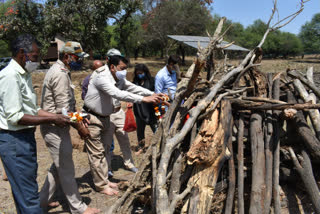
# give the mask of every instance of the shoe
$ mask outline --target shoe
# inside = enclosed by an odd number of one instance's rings
[[[108,172],[108,177],[113,177],[113,173],[110,169]]]
[[[136,173],[138,172],[138,168],[134,167],[130,168],[127,169],[133,172]]]

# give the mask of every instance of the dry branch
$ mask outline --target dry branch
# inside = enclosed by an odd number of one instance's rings
[[[230,99],[231,104],[232,102],[233,107],[237,109],[250,110],[277,110],[294,109],[298,110],[315,109],[320,109],[320,104],[304,103],[299,103],[291,104],[293,103],[281,104],[268,104],[261,102],[254,102],[246,101],[239,99]]]
[[[309,196],[310,197],[316,212],[316,213],[320,214],[320,194],[318,186],[316,182],[313,174],[311,162],[309,157],[306,151],[302,150],[302,156],[300,159],[300,163],[294,152],[292,148],[290,146],[289,150],[292,160],[295,166],[295,168],[298,172],[303,182]]]

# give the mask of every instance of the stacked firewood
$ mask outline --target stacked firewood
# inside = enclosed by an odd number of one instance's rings
[[[150,213],[212,213],[214,208],[212,203],[216,194],[227,186],[227,191],[223,206],[224,213],[271,213],[280,214],[280,172],[285,168],[284,176],[290,177],[296,173],[301,177],[294,180],[297,182],[301,181],[313,206],[313,211],[320,214],[320,192],[313,171],[320,160],[320,104],[316,103],[320,96],[320,91],[314,83],[312,78],[313,72],[311,67],[306,74],[291,69],[275,74],[264,74],[258,69],[262,58],[262,45],[270,32],[279,28],[281,23],[269,27],[257,48],[249,52],[238,67],[231,67],[214,65],[215,69],[206,81],[199,77],[207,64],[206,60],[218,50],[217,45],[221,42],[225,32],[221,33],[224,20],[222,18],[207,48],[199,48],[198,56],[178,85],[175,98],[162,120],[150,146],[146,152],[138,172],[123,194],[110,209],[108,213],[131,213],[138,205],[148,208]]]

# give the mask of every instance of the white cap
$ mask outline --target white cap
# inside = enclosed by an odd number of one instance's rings
[[[109,49],[106,55],[109,56],[122,56],[121,52],[117,49],[113,48],[111,49]]]

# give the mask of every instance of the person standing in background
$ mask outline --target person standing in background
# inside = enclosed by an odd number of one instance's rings
[[[178,63],[182,60],[177,56],[172,55],[168,58],[166,66],[163,67],[157,74],[155,78],[155,93],[162,93],[167,94],[170,98],[172,101],[174,98],[177,86],[177,76],[180,72]]]
[[[145,103],[134,103],[133,106],[134,114],[136,119],[137,127],[137,131],[138,145],[136,149],[137,153],[138,154],[139,154],[144,150],[145,146],[145,129],[146,125],[149,125],[153,132],[154,134],[157,128],[157,119],[155,113],[153,104]],[[154,91],[154,78],[152,77],[148,68],[145,64],[137,64],[135,67],[134,72],[134,76],[133,83],[137,85],[147,89],[151,91]]]

